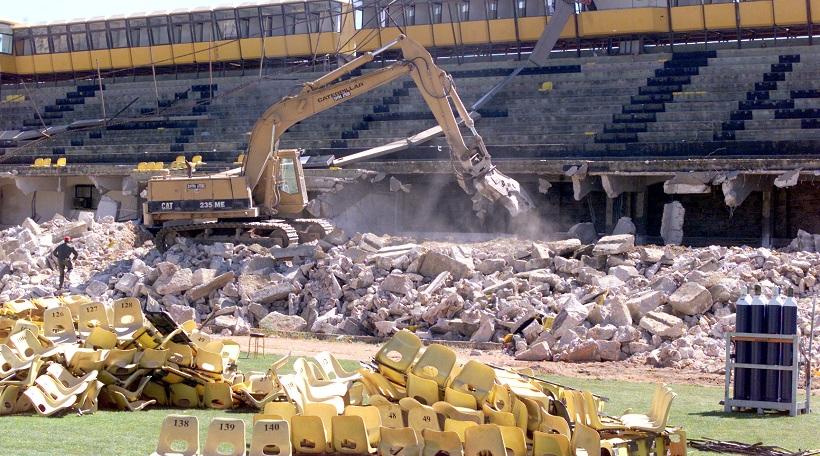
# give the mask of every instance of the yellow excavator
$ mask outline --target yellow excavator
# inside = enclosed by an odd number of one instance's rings
[[[269,107],[253,127],[242,167],[222,173],[197,177],[155,177],[148,180],[146,201],[143,205],[143,221],[146,226],[156,231],[156,245],[161,250],[167,249],[181,236],[203,242],[227,242],[287,246],[324,237],[334,228],[327,220],[301,218],[308,201],[299,150],[278,150],[278,140],[289,127],[305,119],[407,75],[412,78],[437,121],[448,143],[454,173],[460,187],[476,201],[501,204],[514,216],[530,210],[532,203],[518,182],[501,173],[492,165],[488,151],[456,89],[451,76],[437,66],[425,47],[401,34],[396,40],[375,51],[364,54],[312,82],[306,82],[298,94],[286,97]],[[372,61],[381,53],[396,47],[401,51],[401,58],[386,67],[341,80],[354,70]],[[459,126],[461,122],[472,134],[465,140]]]

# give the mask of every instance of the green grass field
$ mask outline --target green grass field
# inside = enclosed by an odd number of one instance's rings
[[[0,418],[0,451],[4,455],[144,455],[148,455],[154,450],[162,420],[169,413],[196,415],[199,419],[201,442],[204,443],[206,427],[213,416],[228,416],[246,419],[249,439],[253,413],[244,413],[206,410],[152,409],[135,413],[101,411],[93,415],[83,417],[71,415],[58,418],[44,418],[37,416],[16,416]],[[751,414],[724,414],[718,401],[722,399],[723,388],[683,385],[671,385],[678,395],[673,406],[670,423],[684,426],[689,437],[705,437],[780,445],[791,450],[820,448],[820,414],[792,417],[772,415],[761,417]],[[647,384],[597,380],[583,380],[548,375],[549,380],[575,387],[586,389],[610,398],[606,411],[611,414],[619,414],[627,407],[640,412],[647,409],[653,386],[649,378]],[[244,371],[254,370],[265,371],[275,358],[240,360],[240,368]],[[356,364],[345,362],[346,369]],[[700,454],[691,450],[689,454]]]

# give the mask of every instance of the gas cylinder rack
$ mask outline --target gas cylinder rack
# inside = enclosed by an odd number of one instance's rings
[[[726,413],[730,412],[734,409],[757,409],[758,414],[767,410],[788,411],[791,417],[808,412],[810,400],[808,390],[805,399],[801,400],[798,398],[799,360],[800,352],[799,348],[800,336],[796,334],[767,334],[735,332],[725,334],[726,348],[725,390],[723,405]],[[730,392],[732,374],[736,368],[767,371],[790,372],[791,384],[789,388],[793,393],[789,402],[779,401],[755,400],[751,399],[747,400],[733,398]],[[736,362],[733,358],[732,353],[738,342],[774,344],[784,344],[783,347],[791,345],[791,363],[787,365],[776,365],[745,363]],[[787,364],[785,359],[782,364]]]

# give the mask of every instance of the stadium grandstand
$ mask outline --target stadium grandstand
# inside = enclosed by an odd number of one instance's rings
[[[814,23],[820,20],[820,0],[779,0],[708,2],[689,0],[600,0],[577,6],[546,66],[528,66],[478,111],[477,127],[498,167],[524,184],[536,200],[540,229],[562,231],[579,222],[592,222],[599,233],[610,232],[621,217],[631,217],[641,241],[660,241],[661,225],[680,225],[685,243],[743,242],[764,246],[781,245],[802,230],[820,234],[820,191],[814,181],[820,167],[820,53]],[[43,24],[0,23],[0,224],[17,224],[26,217],[45,219],[74,210],[97,210],[121,219],[138,219],[145,180],[153,174],[186,172],[184,162],[198,162],[197,174],[229,169],[242,161],[252,123],[273,103],[361,53],[376,50],[403,34],[423,44],[454,79],[462,98],[469,106],[525,60],[556,10],[551,0],[383,1],[327,1],[250,3],[235,7],[161,12]],[[318,202],[315,211],[372,231],[460,229],[471,225],[470,198],[439,198],[435,195],[457,193],[455,180],[450,178],[446,142],[440,138],[342,169],[327,167],[327,157],[342,157],[406,137],[433,125],[433,118],[411,80],[397,81],[302,122],[287,131],[279,147],[304,149],[309,192]],[[360,70],[366,72],[387,65],[395,55],[386,53]],[[517,229],[501,222],[486,229]],[[385,175],[405,184],[396,188]]]

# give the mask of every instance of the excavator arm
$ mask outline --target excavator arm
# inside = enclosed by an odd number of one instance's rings
[[[495,169],[483,140],[474,127],[473,121],[457,93],[451,77],[436,65],[424,47],[401,34],[396,40],[373,52],[364,54],[318,79],[305,84],[298,94],[284,98],[267,109],[253,127],[242,171],[249,189],[255,189],[263,178],[276,150],[279,139],[288,128],[300,121],[366,93],[406,75],[410,75],[442,130],[449,146],[452,165],[458,182],[463,190],[473,196],[474,207],[482,217],[491,202],[499,202],[514,216],[527,211],[534,206],[519,183]],[[356,69],[372,61],[379,54],[394,47],[399,47],[403,58],[384,68],[339,81]],[[461,122],[473,135],[466,141],[459,128]],[[455,118],[454,107],[460,119]]]

